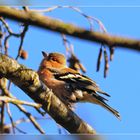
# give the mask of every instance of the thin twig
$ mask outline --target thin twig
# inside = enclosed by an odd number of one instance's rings
[[[19,109],[19,110],[23,112],[26,116],[32,123],[35,127],[41,134],[45,134],[45,132],[39,125],[35,119],[31,114],[32,113],[27,112],[25,108],[24,107],[20,105],[16,105]]]
[[[26,24],[25,23],[24,28],[21,34],[20,35],[20,44],[18,49],[18,53],[15,59],[15,60],[19,60],[18,59],[20,56],[23,45],[24,38],[26,33],[28,29],[28,24]],[[11,81],[9,81],[8,87],[8,91],[9,89],[10,91]]]
[[[20,129],[16,126],[15,127],[17,130],[18,131],[23,134],[27,134],[28,133]]]
[[[41,104],[33,103],[25,101],[19,100],[18,99],[5,96],[0,96],[0,101],[2,101],[6,103],[12,103],[16,105],[18,104],[19,105],[25,105],[37,108],[40,108],[42,105]]]
[[[10,109],[9,105],[10,104],[6,103],[7,112],[9,116],[12,126],[13,133],[15,134],[15,128],[14,123]]]
[[[73,53],[73,49],[71,48],[73,48],[73,44],[70,44],[72,43],[68,40],[67,39],[65,34],[61,34],[62,36],[64,46],[66,50],[66,54],[69,55],[67,53],[69,52],[71,55]]]
[[[26,123],[27,122],[31,122],[31,120],[29,119],[22,118],[20,119],[15,121],[14,123],[14,127],[21,133],[25,134],[28,133],[18,128],[17,125],[18,125],[24,122]],[[51,119],[51,117],[44,118],[43,116],[43,118],[37,117],[33,117],[37,120],[41,120],[44,119],[42,120]],[[12,124],[8,124],[3,127],[9,129],[12,127]]]
[[[78,8],[77,7],[69,6],[55,6],[45,9],[35,10],[31,10],[29,11],[38,12],[43,12],[41,13],[46,12],[51,12],[56,9],[61,8],[68,8],[73,10],[77,12],[87,19],[90,25],[90,30],[93,30],[93,22],[91,21],[96,21],[94,22],[98,23],[99,27],[100,27],[100,31],[104,31],[102,32],[107,33],[107,31],[105,27],[102,22],[98,19],[94,17],[90,16],[86,14]]]
[[[8,41],[11,36],[10,34],[6,36],[4,40],[4,50],[5,48],[4,52],[5,50],[5,55],[9,56],[8,55],[8,50],[9,46]]]
[[[5,115],[5,102],[2,102],[1,106],[1,110],[0,115],[1,116],[0,119],[0,133],[4,133],[4,125],[5,117],[4,119]],[[1,78],[0,81],[0,87],[5,86],[6,86],[7,81],[6,80],[5,78]],[[1,96],[4,96],[5,94],[2,90]]]
[[[81,71],[80,70],[84,73],[86,72],[86,70],[82,63],[80,61],[76,56],[74,53],[74,49],[72,48],[74,48],[70,41],[68,40],[67,39],[65,34],[62,34],[63,43],[65,47],[66,51],[67,58],[68,56],[68,52],[70,55],[68,59],[69,64],[69,68],[70,67],[75,70],[77,71]]]
[[[4,117],[5,108],[5,104],[6,103],[2,102],[1,109],[0,115],[1,113],[0,122],[0,133],[3,133],[4,131],[4,122],[5,118]]]
[[[28,29],[28,24],[26,24],[25,23],[24,28],[21,34],[20,39],[21,39],[18,51],[18,53],[15,59],[18,60],[19,56],[20,58],[20,53],[22,49],[23,45],[24,38],[26,33]]]
[[[20,37],[22,35],[19,33],[14,33],[10,27],[9,26],[7,22],[1,17],[0,16],[0,20],[3,24],[7,30],[10,36],[11,35],[16,37]]]
[[[1,34],[3,35],[0,34],[0,51],[2,54],[2,44],[3,36],[5,35]],[[2,25],[0,25],[0,33],[2,33]]]

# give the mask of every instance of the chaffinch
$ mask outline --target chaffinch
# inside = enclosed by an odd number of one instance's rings
[[[70,108],[72,108],[72,106],[74,103],[81,102],[88,102],[97,104],[103,107],[112,113],[118,118],[120,118],[119,112],[114,109],[108,105],[105,101],[107,101],[108,100],[101,96],[101,94],[102,94],[109,97],[110,95],[100,89],[96,83],[96,82],[86,76],[83,75],[72,69],[67,67],[66,65],[66,61],[65,56],[59,53],[50,53],[48,54],[44,52],[42,52],[44,58],[41,63],[39,68],[38,73],[41,81],[42,80],[51,90],[52,88],[53,93],[66,105]]]

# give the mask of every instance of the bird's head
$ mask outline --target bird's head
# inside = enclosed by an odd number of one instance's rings
[[[59,68],[66,66],[66,60],[64,55],[59,53],[53,52],[55,53],[47,53],[43,51],[42,50],[42,54],[44,58],[42,61],[41,65],[42,65],[46,67],[50,67]]]

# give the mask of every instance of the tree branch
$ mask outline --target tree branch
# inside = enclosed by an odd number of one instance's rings
[[[92,41],[97,43],[101,43],[111,47],[117,47],[126,48],[134,50],[140,51],[140,41],[138,40],[132,39],[116,36],[111,35],[104,33],[96,32],[87,30],[83,28],[78,27],[74,25],[62,22],[62,21],[51,18],[34,12],[15,9],[14,8],[4,7],[1,6],[0,9],[0,16],[14,20],[26,23],[27,24],[37,26],[45,29],[50,30],[57,32],[62,33],[75,37],[80,38],[86,40]]]
[[[34,71],[30,69],[28,69],[24,66],[17,63],[17,61],[2,54],[0,54],[0,77],[4,77],[10,80],[16,85],[20,88],[37,103],[42,104],[42,108],[47,112],[48,112],[51,117],[55,119],[54,120],[66,129],[71,133],[82,133],[95,134],[95,132],[92,128],[91,126],[90,126],[79,118],[74,112],[69,109],[54,95],[52,91],[45,86],[39,79],[38,74]]]
[[[3,34],[2,33],[0,30],[0,38],[1,38]]]
[[[18,99],[5,96],[0,96],[0,101],[2,101],[6,103],[10,103],[24,105],[31,106],[36,108],[40,108],[41,106],[41,104],[38,104],[25,101],[19,100]]]

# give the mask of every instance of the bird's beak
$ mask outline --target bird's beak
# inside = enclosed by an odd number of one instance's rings
[[[48,57],[48,53],[47,53],[43,51],[42,50],[42,54],[44,57]]]

